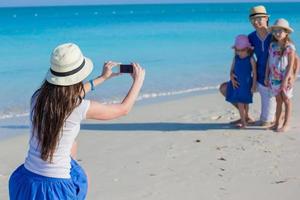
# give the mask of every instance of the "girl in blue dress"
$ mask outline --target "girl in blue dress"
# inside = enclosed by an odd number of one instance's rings
[[[252,103],[253,92],[256,90],[256,63],[252,55],[253,48],[250,43],[248,39],[247,35],[238,35],[235,40],[235,43],[233,47],[235,51],[235,55],[232,63],[230,73],[235,75],[235,79],[233,79],[227,84],[227,88],[226,101],[227,101],[233,104],[237,104],[239,110],[241,121],[235,125],[239,128],[245,128],[247,124],[245,119],[249,118],[248,114],[249,108],[249,104]]]

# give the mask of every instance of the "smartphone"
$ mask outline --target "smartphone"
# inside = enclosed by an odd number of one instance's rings
[[[133,73],[133,65],[129,64],[120,64],[120,73]]]

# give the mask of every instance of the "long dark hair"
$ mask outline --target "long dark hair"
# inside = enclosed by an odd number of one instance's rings
[[[75,108],[81,103],[83,98],[81,94],[85,94],[83,84],[82,82],[69,86],[59,86],[51,84],[45,80],[40,88],[34,93],[31,100],[34,104],[31,111],[31,116],[33,130],[33,134],[36,134],[41,153],[41,158],[45,161],[52,161],[54,153],[61,135],[60,135],[66,119],[67,119]]]

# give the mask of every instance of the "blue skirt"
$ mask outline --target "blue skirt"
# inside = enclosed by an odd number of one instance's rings
[[[10,200],[27,200],[35,199],[42,200],[46,199],[48,200],[65,199],[80,200],[85,199],[87,192],[87,188],[88,186],[87,181],[87,177],[84,171],[81,167],[76,161],[72,159],[71,162],[71,173],[70,171],[71,178],[54,178],[42,176],[34,173],[26,169],[23,164],[16,169],[11,176],[9,182],[9,192]]]
[[[242,80],[238,88],[234,88],[232,83],[231,81],[227,82],[226,101],[230,102],[231,103],[238,103],[249,104],[253,102],[253,94],[251,93],[252,81],[252,80],[250,81],[245,83],[245,81],[243,82]]]

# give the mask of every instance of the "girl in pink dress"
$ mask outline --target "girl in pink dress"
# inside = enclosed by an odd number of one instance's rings
[[[278,19],[272,27],[271,25],[271,29],[273,36],[272,41],[270,45],[269,52],[268,66],[266,69],[265,84],[269,86],[271,94],[275,96],[277,105],[276,108],[276,120],[273,129],[278,132],[283,132],[289,129],[289,125],[291,113],[291,98],[293,95],[293,90],[292,86],[289,81],[293,74],[293,69],[295,54],[295,47],[290,38],[289,39],[289,34],[293,32],[293,30],[289,25],[288,21],[284,19]],[[285,108],[285,112],[284,121],[282,127],[279,127],[281,112],[282,114],[282,105],[283,103]]]

